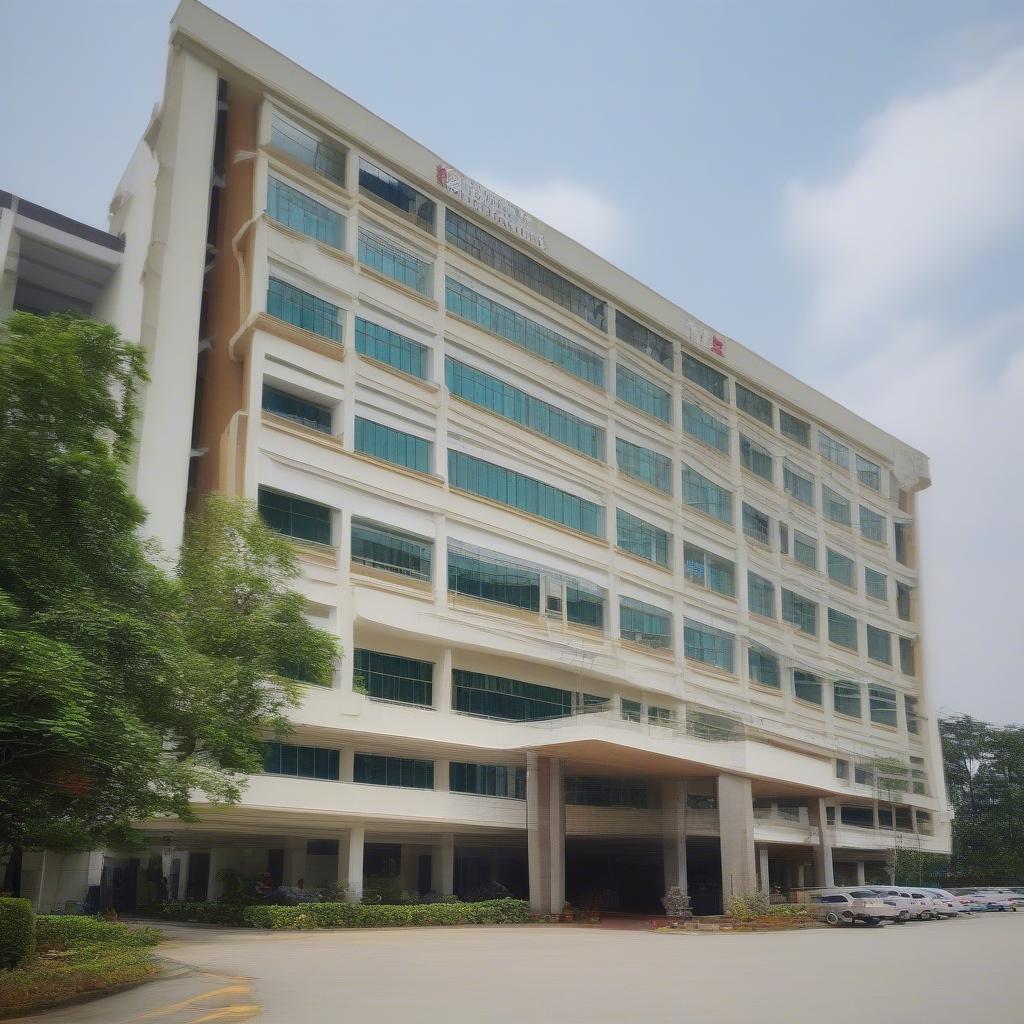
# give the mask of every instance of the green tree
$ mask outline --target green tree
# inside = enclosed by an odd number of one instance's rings
[[[66,314],[40,318],[18,312],[0,339],[0,839],[9,845],[90,846],[124,840],[133,821],[161,813],[190,819],[189,792],[196,789],[215,801],[237,800],[242,773],[258,767],[260,737],[287,729],[286,711],[299,700],[301,686],[281,674],[328,682],[338,651],[335,641],[305,621],[302,598],[289,588],[298,570],[289,544],[266,527],[250,503],[213,498],[190,523],[175,574],[160,569],[140,533],[146,515],[125,482],[133,450],[138,390],[145,379],[143,352],[106,325]]]
[[[997,727],[965,715],[956,715],[939,720],[947,787],[954,815],[952,835],[952,874],[976,882],[1012,882],[1024,877],[1024,726]]]

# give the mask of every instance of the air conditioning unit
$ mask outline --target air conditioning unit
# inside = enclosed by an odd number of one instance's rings
[[[545,586],[545,609],[547,616],[561,619],[563,615],[564,597],[564,587],[560,581],[547,580]]]
[[[563,600],[561,596],[553,595],[546,596],[546,611],[549,616],[557,617],[561,617],[563,606]]]

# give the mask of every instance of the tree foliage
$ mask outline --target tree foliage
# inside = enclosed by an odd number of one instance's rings
[[[980,882],[1019,882],[1024,876],[1024,726],[997,727],[965,715],[957,715],[940,720],[947,788],[954,815],[951,871],[956,876]]]
[[[125,482],[133,450],[138,391],[145,381],[144,355],[109,326],[67,314],[41,318],[18,312],[11,319],[0,345],[0,839],[10,844],[87,847],[124,838],[132,821],[166,813],[189,819],[189,791],[197,790],[216,802],[238,799],[240,774],[258,767],[260,737],[287,729],[286,711],[299,699],[300,687],[276,672],[297,665],[304,679],[328,681],[338,652],[334,640],[305,621],[302,598],[289,588],[298,571],[289,544],[267,528],[251,503],[212,497],[190,522],[175,573],[164,572],[139,533],[146,515]]]

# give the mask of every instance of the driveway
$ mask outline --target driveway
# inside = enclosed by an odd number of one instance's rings
[[[1019,1024],[1024,1018],[1024,915],[1020,912],[871,929],[861,927],[762,934],[662,934],[567,926],[469,927],[290,933],[166,926],[169,941],[159,951],[188,972],[108,998],[31,1018],[49,1024],[195,1024],[254,1019],[272,1024],[359,1024],[363,1022],[585,1024],[692,1021],[696,1024],[801,1024],[805,1022],[983,1022],[990,1024]]]

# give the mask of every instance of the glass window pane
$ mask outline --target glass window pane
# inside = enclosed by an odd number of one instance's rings
[[[446,278],[446,307],[448,312],[464,319],[508,341],[586,382],[603,389],[605,384],[605,360],[557,332],[523,316],[450,278]]]

